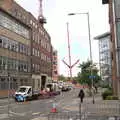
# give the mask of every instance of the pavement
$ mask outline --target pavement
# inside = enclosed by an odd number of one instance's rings
[[[64,93],[58,96],[55,96],[57,97],[52,99],[36,100],[31,102],[21,103],[15,103],[13,99],[10,99],[10,110],[11,120],[48,120],[48,115],[52,113],[50,112],[53,104],[52,104],[54,100],[56,101],[57,111],[57,113],[53,114],[53,116],[59,114],[64,115],[70,113],[72,114],[69,114],[75,116],[75,114],[79,114],[79,106],[80,100],[77,96],[79,91],[79,89],[75,89],[75,91],[64,92]],[[113,115],[113,112],[119,114],[120,108],[120,103],[119,105],[118,101],[103,101],[100,95],[101,93],[100,91],[99,94],[95,95],[95,104],[92,104],[93,97],[86,96],[82,105],[81,109],[82,113],[87,113],[87,116],[91,117],[91,119],[90,120],[95,120],[97,119],[92,119],[93,118],[96,117],[97,118],[99,114],[101,116],[102,116],[104,112],[104,115],[109,114]],[[8,114],[3,114],[8,112],[8,99],[0,99],[0,120],[8,120]],[[94,115],[94,113],[97,113],[97,116]],[[29,118],[25,117],[28,116]],[[92,116],[92,117],[90,116],[91,114]],[[32,107],[32,112],[31,110]],[[15,115],[15,119],[14,117]],[[50,120],[52,120],[51,118]]]
[[[102,120],[100,119],[107,120],[115,120],[114,117],[110,117],[112,116],[116,116],[120,115],[120,105],[119,101],[112,100],[108,101],[103,101],[100,95],[102,93],[98,93],[100,94],[95,95],[95,104],[92,103],[93,99],[93,97],[85,97],[84,101],[81,105],[81,111],[83,115],[83,119],[85,115],[86,116],[89,117],[89,120]],[[66,113],[73,112],[72,114],[75,115],[75,114],[79,114],[79,106],[78,104],[80,103],[80,99],[76,97],[76,98],[73,99],[71,103],[71,101],[67,101],[67,104],[61,101],[60,106],[61,104],[62,108],[61,110],[62,110],[64,116],[65,111]],[[39,116],[38,118],[30,119],[33,120],[48,120],[47,114],[46,116]],[[57,115],[57,113],[54,113],[54,115]],[[62,114],[60,110],[58,113],[61,113]],[[86,113],[86,115],[83,114]],[[50,120],[52,120],[51,118]]]

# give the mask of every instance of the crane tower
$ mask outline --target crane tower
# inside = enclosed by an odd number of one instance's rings
[[[46,20],[43,15],[43,9],[42,2],[44,1],[40,0],[39,1],[39,14],[38,19],[41,24],[47,23],[46,22]]]

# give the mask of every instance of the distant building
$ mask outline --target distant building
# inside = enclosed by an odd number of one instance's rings
[[[111,84],[112,71],[111,66],[112,66],[111,57],[111,52],[110,48],[111,50],[110,45],[110,33],[108,32],[105,33],[94,38],[100,41],[98,41],[99,43],[99,60],[100,68],[100,72],[102,79],[102,81],[103,79],[106,83]]]
[[[54,81],[58,81],[58,55],[57,50],[53,50],[52,64],[52,80]]]
[[[52,79],[52,50],[51,39],[48,33],[45,29],[43,25],[30,13],[20,6],[13,0],[0,0],[0,89],[4,90],[8,89],[8,76],[10,79],[10,87],[14,89],[15,89],[20,85],[32,85],[34,88],[39,89],[43,89],[48,81]]]

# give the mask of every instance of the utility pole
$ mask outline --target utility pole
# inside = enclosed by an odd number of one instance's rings
[[[86,15],[87,17],[88,33],[89,43],[89,51],[91,64],[93,64],[92,56],[92,52],[91,39],[91,34],[90,25],[89,12],[85,12],[87,13],[70,13],[68,14],[69,16],[74,15]],[[94,96],[94,83],[93,76],[92,65],[90,68],[91,74],[90,78],[91,78],[92,86],[93,98],[93,102],[92,100],[93,104],[95,103]]]

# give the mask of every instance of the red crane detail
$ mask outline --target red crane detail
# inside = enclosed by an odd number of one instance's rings
[[[39,14],[38,19],[41,24],[47,23],[46,22],[46,20],[43,15],[43,9],[42,2],[44,1],[40,0],[39,1]]]

